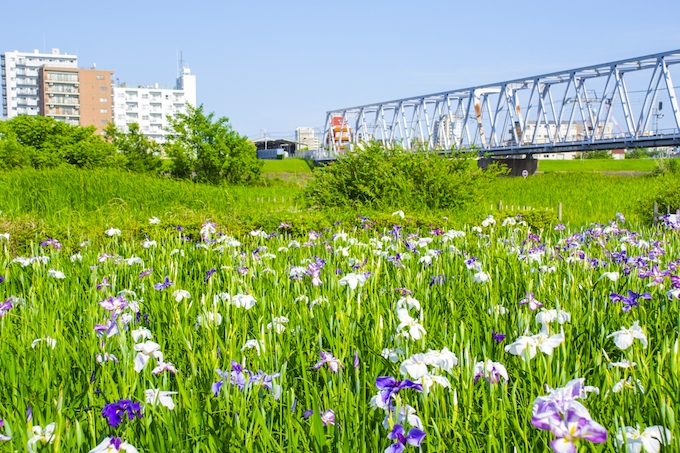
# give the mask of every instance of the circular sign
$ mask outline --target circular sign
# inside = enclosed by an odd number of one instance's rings
[[[522,176],[523,178],[527,178],[529,174],[528,169],[527,171],[526,169],[522,171]]]

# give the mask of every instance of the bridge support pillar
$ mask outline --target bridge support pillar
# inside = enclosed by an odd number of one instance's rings
[[[523,158],[507,157],[503,158],[499,157],[487,157],[479,158],[478,163],[478,167],[484,170],[492,163],[496,163],[507,167],[509,170],[508,176],[523,176],[523,172],[526,170],[529,176],[530,175],[534,174],[538,166],[538,160],[533,158],[533,156],[528,156]]]

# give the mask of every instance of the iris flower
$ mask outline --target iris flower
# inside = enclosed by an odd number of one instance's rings
[[[375,384],[379,391],[379,397],[383,403],[387,403],[402,390],[408,388],[421,392],[423,391],[422,385],[407,379],[400,381],[390,376],[381,376],[376,379],[376,384]]]
[[[30,453],[36,453],[36,445],[51,444],[55,437],[55,432],[56,427],[55,423],[49,423],[44,429],[40,426],[33,426],[32,429],[33,436],[28,440],[27,444],[27,448]]]
[[[150,358],[156,358],[159,362],[163,362],[163,355],[160,349],[160,345],[152,341],[146,341],[146,342],[134,345],[134,350],[138,352],[134,360],[134,368],[137,373],[141,372],[146,366]]]
[[[178,392],[167,391],[163,391],[156,389],[147,389],[145,392],[145,400],[147,404],[155,405],[159,404],[169,409],[169,410],[173,410],[175,406],[174,402],[171,396],[177,394]]]
[[[124,399],[117,402],[106,404],[102,409],[101,413],[104,418],[106,418],[111,427],[116,427],[123,421],[123,417],[127,414],[128,420],[133,420],[135,417],[142,418],[141,407],[140,403]]]
[[[417,428],[411,428],[407,434],[401,424],[395,424],[391,432],[387,435],[388,439],[395,440],[396,442],[387,448],[383,453],[402,453],[405,449],[406,445],[411,445],[417,447],[419,447],[423,440],[427,436],[425,432]]]
[[[523,360],[532,359],[539,350],[546,354],[551,355],[555,347],[559,346],[564,340],[564,336],[562,333],[550,336],[548,336],[546,331],[544,329],[541,333],[530,336],[521,336],[513,343],[505,347],[505,351],[511,354],[521,356]]]
[[[476,363],[473,371],[474,375],[474,382],[476,383],[480,378],[484,378],[488,382],[494,384],[501,382],[501,377],[505,383],[509,380],[508,374],[506,368],[501,363],[492,361],[488,359]]]
[[[527,292],[526,295],[525,299],[523,299],[517,304],[519,305],[523,305],[528,304],[530,310],[534,311],[543,305],[541,302],[536,299],[535,300],[534,293],[532,292]]]
[[[648,343],[646,336],[640,327],[638,321],[635,321],[630,328],[626,328],[622,327],[619,331],[614,332],[608,335],[607,338],[613,337],[616,346],[623,350],[624,350],[630,347],[635,339],[639,339],[643,345],[643,348],[646,348]]]
[[[1,434],[0,435],[0,441],[10,441],[11,439],[11,437]],[[0,429],[3,425],[4,427],[4,420],[0,419]]]
[[[323,426],[335,425],[335,412],[329,408],[328,410],[321,412],[320,416]],[[304,412],[303,415],[304,418],[308,418],[313,415],[314,411],[310,409]]]
[[[619,448],[625,445],[627,453],[639,453],[643,450],[650,453],[658,453],[662,445],[669,445],[671,440],[671,431],[662,426],[657,425],[646,428],[641,432],[639,426],[635,428],[628,426],[621,428],[616,436],[616,442]]]
[[[602,443],[606,441],[607,435],[606,429],[601,425],[590,418],[582,416],[578,411],[570,408],[563,417],[555,413],[550,422],[550,429],[557,438],[549,443],[554,453],[577,453],[576,445],[579,440],[584,439],[596,443]]]
[[[116,453],[122,451],[128,453],[137,453],[138,451],[135,447],[124,441],[120,438],[108,437],[103,440],[103,441],[88,453]]]
[[[312,369],[317,369],[321,368],[324,364],[328,364],[330,370],[335,373],[338,373],[340,368],[343,368],[343,366],[339,360],[332,355],[332,353],[328,352],[321,351],[320,354],[321,360],[314,365]]]
[[[396,329],[401,332],[402,335],[406,337],[414,340],[418,340],[422,338],[426,333],[424,327],[413,318],[409,314],[408,310],[404,309],[398,309],[397,312],[397,316],[400,321],[400,323]]]
[[[366,275],[359,273],[350,273],[342,277],[339,281],[339,286],[349,286],[353,291],[357,286],[362,287],[366,281]]]
[[[174,282],[170,281],[168,276],[165,276],[165,278],[163,282],[158,283],[154,285],[154,289],[161,291],[165,290],[165,289],[174,284]]]

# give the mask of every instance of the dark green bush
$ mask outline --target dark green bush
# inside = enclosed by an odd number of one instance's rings
[[[362,206],[377,209],[449,209],[461,207],[481,198],[499,172],[498,167],[482,172],[462,155],[442,156],[435,152],[425,150],[411,151],[398,146],[393,149],[388,149],[378,142],[360,144],[357,149],[339,157],[337,161],[325,167],[315,170],[312,180],[304,191],[304,202],[308,207],[317,208]]]

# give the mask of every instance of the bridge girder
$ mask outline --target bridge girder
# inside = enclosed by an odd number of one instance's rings
[[[360,141],[377,140],[388,146],[400,145],[410,149],[425,148],[436,150],[474,151],[482,155],[512,155],[658,146],[680,146],[680,111],[671,72],[680,66],[680,49],[656,54],[497,83],[329,111],[326,116],[324,148],[331,155],[343,152]]]

